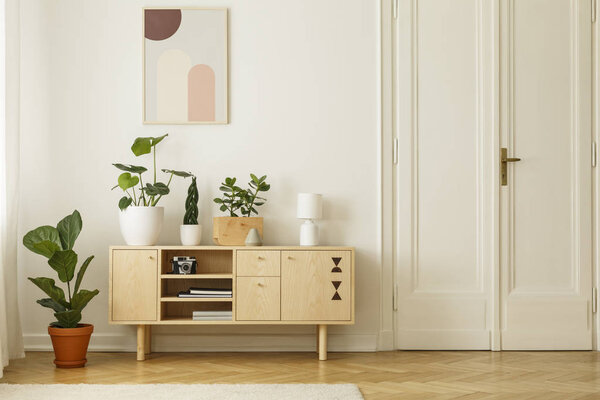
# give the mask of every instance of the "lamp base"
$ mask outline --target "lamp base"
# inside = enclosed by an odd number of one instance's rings
[[[312,220],[307,220],[301,225],[300,234],[300,246],[314,246],[318,245],[319,239],[318,225],[314,224]]]

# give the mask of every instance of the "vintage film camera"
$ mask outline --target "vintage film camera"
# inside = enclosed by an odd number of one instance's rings
[[[196,274],[197,263],[195,257],[182,256],[184,257],[173,257],[172,264],[172,274]]]

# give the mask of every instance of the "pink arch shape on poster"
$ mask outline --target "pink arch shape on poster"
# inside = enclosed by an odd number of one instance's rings
[[[192,67],[188,75],[188,121],[215,121],[215,74],[213,70],[209,65],[199,64]]]

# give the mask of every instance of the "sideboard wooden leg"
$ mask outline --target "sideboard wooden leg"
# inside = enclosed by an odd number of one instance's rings
[[[319,360],[323,361],[327,360],[327,325],[318,325],[318,344]]]
[[[316,330],[316,352],[318,355],[319,351],[319,325],[317,325],[315,326]]]
[[[151,332],[152,326],[150,325],[146,325],[145,328],[145,354],[148,355],[151,353],[151,341],[152,337],[151,336]]]
[[[145,336],[146,330],[145,325],[138,325],[137,328],[137,360],[140,361],[144,361],[145,359]]]

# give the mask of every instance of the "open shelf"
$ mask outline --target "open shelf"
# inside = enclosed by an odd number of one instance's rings
[[[232,298],[190,298],[168,297],[162,297],[160,302],[232,302]]]
[[[174,324],[186,324],[184,325],[193,324],[209,324],[207,325],[214,324],[218,325],[227,324],[232,324],[235,322],[232,320],[194,320],[190,317],[174,317],[168,316],[162,319],[162,321],[167,321]]]
[[[197,274],[191,274],[185,275],[181,274],[162,274],[160,279],[218,279],[232,279],[234,274],[226,273],[217,273],[213,274],[203,273],[199,273]]]
[[[161,277],[166,274],[172,271],[172,261],[174,257],[180,257],[187,256],[196,258],[197,266],[197,275],[210,274],[227,274],[231,275],[233,272],[233,250],[223,249],[225,250],[199,250],[185,249],[166,249],[161,251],[162,256],[161,265]]]

